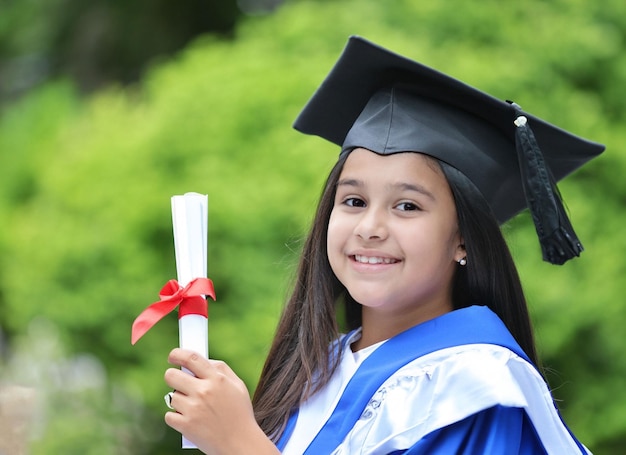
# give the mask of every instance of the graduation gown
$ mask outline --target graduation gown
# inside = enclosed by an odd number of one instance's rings
[[[586,454],[590,453],[571,433],[561,419],[545,381],[498,317],[485,306],[473,306],[451,312],[416,326],[374,347],[365,359],[350,369],[346,358],[350,353],[351,335],[346,336],[336,345],[342,354],[342,362],[328,386],[302,405],[301,422],[297,411],[290,417],[287,427],[277,445],[286,454],[303,453],[307,455],[400,454],[408,455],[493,454]]]

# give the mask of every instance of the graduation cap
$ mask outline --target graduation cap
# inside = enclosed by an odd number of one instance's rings
[[[500,100],[433,69],[389,51],[357,36],[352,36],[336,64],[296,119],[293,127],[303,133],[317,135],[341,146],[344,154],[359,146],[383,155],[404,152],[420,152],[442,160],[465,174],[483,194],[499,222],[503,223],[528,206],[530,210],[542,248],[544,260],[560,265],[583,251],[565,211],[555,183],[603,151],[603,145],[580,138],[525,112],[516,103]]]

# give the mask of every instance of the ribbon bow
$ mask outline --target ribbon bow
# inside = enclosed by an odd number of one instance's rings
[[[208,304],[205,296],[209,296],[215,301],[215,293],[212,281],[207,278],[195,278],[183,287],[175,280],[170,280],[164,285],[159,294],[160,300],[149,305],[135,320],[132,326],[131,344],[135,344],[144,334],[166,315],[179,306],[179,320],[183,315],[196,314],[208,317]]]

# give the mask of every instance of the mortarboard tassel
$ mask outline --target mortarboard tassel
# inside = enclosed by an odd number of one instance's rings
[[[578,239],[564,208],[561,197],[551,172],[547,166],[526,117],[520,114],[514,121],[516,128],[515,136],[524,193],[534,222],[541,246],[544,260],[560,266],[573,257],[578,257],[583,250],[583,246]],[[519,106],[513,103],[514,107],[519,110]]]

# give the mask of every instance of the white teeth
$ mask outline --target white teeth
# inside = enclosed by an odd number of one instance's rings
[[[397,262],[397,260],[390,258],[384,257],[386,258],[380,257],[369,257],[361,255],[356,255],[354,256],[356,261],[361,263],[376,264],[382,264],[380,263],[388,264]]]

